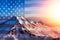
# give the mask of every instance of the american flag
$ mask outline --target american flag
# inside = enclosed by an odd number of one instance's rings
[[[0,0],[0,16],[14,16],[15,14],[15,16],[23,14],[24,6],[24,0]]]
[[[3,40],[3,39],[1,39],[1,37],[3,37],[3,36],[7,35],[8,32],[10,31],[13,25],[20,23],[18,22],[18,20],[16,19],[16,17],[13,16],[20,16],[21,15],[27,14],[25,16],[27,15],[27,16],[32,16],[35,15],[36,16],[35,14],[37,13],[35,11],[39,10],[39,5],[41,5],[40,3],[45,0],[0,0],[0,40]],[[29,37],[28,36],[25,36],[26,34],[20,35],[22,38],[20,38],[20,40],[22,39],[22,40],[25,40],[25,38],[28,38],[26,40],[44,40],[45,37],[43,37],[41,36],[41,37],[35,37],[34,35],[33,38],[29,36]],[[7,40],[13,40],[13,39],[9,39],[8,37]],[[48,38],[46,39],[45,40],[52,40]],[[15,40],[17,40],[16,38]],[[34,14],[33,14],[34,13]],[[24,38],[25,37],[25,38]]]

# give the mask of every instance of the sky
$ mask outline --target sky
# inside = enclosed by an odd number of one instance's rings
[[[37,14],[37,10],[40,10],[39,7],[40,2],[42,2],[42,0],[25,0],[25,14],[29,16],[26,17],[29,17],[34,15],[37,16],[34,14]]]
[[[18,16],[25,14],[28,14],[29,17],[29,15],[33,16],[33,12],[35,14],[37,14],[37,11],[40,10],[39,7],[40,9],[39,5],[41,5],[42,1],[45,1],[43,0],[17,0],[19,1],[15,0],[0,0],[0,16],[15,16],[13,15]],[[24,11],[25,11],[25,12],[24,13]],[[35,11],[36,11],[36,12],[35,13]]]
[[[60,20],[59,22],[60,18],[60,10],[59,12],[60,8],[60,5],[59,7],[60,3],[60,0],[0,0],[0,16],[4,16],[2,17],[7,16],[16,16],[25,15],[27,17],[40,17],[40,19],[43,19],[41,20],[48,24],[51,24],[56,25],[54,24],[59,25],[60,25]],[[57,15],[57,13],[58,13],[58,14]],[[58,23],[59,24],[57,24],[57,23]]]
[[[25,0],[25,13],[24,11],[25,16],[30,17],[38,17],[45,23],[49,25],[56,26],[60,26],[60,0]]]

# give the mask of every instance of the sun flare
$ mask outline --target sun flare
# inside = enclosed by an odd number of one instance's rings
[[[48,8],[50,19],[52,20],[53,24],[58,26],[59,24],[60,26],[60,3],[58,1],[57,3],[50,5],[49,10]]]
[[[51,5],[50,9],[50,13],[53,18],[57,20],[60,20],[60,3],[55,3],[57,4]]]

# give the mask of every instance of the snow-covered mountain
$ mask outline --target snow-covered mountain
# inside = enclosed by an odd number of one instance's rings
[[[44,23],[40,21],[35,18],[28,18],[28,19],[24,17],[21,18],[23,19],[25,23],[24,22],[25,29],[29,31],[30,33],[35,35],[38,36],[46,36],[56,38],[60,38],[60,35],[59,28],[53,27],[48,26],[44,24]],[[21,22],[19,17],[18,16],[17,18],[19,22],[20,24]],[[35,21],[32,23],[30,22]],[[35,22],[37,23],[34,23]]]
[[[44,25],[45,24],[40,21],[39,23],[37,20],[33,20],[36,18],[30,19],[32,18],[26,18],[22,16],[23,17],[17,17],[19,16],[16,17],[14,16],[10,18],[5,20],[2,22],[0,20],[0,37],[8,34],[6,33],[11,30],[9,29],[11,29],[13,25],[20,24],[21,24],[22,30],[22,31],[26,30],[27,32],[26,33],[30,35],[35,35],[35,37],[39,37],[37,36],[42,37],[44,37],[42,38],[46,37],[59,38],[60,38],[60,36],[59,29],[55,27],[56,28],[52,27],[51,27]],[[35,22],[32,22],[33,21]],[[23,25],[23,26],[22,27],[22,25]]]

